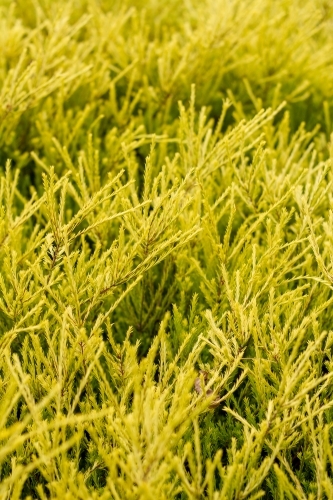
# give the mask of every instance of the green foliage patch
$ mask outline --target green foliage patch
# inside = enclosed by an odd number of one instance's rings
[[[333,499],[333,199],[332,195],[333,5],[323,0],[16,0],[0,0],[0,385],[0,499],[156,500]]]

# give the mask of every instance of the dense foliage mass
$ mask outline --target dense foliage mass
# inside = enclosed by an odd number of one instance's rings
[[[333,93],[333,3],[319,0],[0,0],[0,498],[152,500],[328,499],[333,498],[333,174],[331,141]]]

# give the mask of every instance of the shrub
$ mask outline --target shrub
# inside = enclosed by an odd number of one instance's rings
[[[123,499],[179,499],[333,498],[332,369],[333,242],[331,113],[333,101],[333,6],[322,0],[246,0],[133,1],[121,0],[1,0],[0,119],[0,498]]]

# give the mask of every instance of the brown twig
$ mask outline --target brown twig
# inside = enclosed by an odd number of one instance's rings
[[[195,389],[198,394],[202,394],[203,390],[202,386],[202,382],[205,384],[208,378],[208,373],[205,371],[200,370],[202,371],[199,372],[199,377],[196,378],[195,381],[194,385]],[[209,406],[210,409],[217,407],[220,403],[218,399],[214,399]],[[207,389],[206,391],[204,387],[204,393],[206,397],[206,398],[212,395],[213,393],[213,389]]]

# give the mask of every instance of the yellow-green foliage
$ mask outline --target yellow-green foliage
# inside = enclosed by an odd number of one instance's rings
[[[0,0],[0,499],[27,498],[129,500],[333,499],[333,206],[332,133],[333,79],[333,3],[323,0],[11,0]]]

